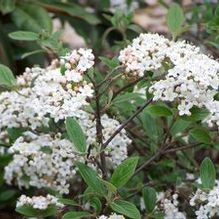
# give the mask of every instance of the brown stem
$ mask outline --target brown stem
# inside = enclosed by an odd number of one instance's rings
[[[115,131],[107,141],[103,143],[103,149],[105,149],[108,145],[114,138],[117,135],[121,132],[121,130],[125,128],[137,115],[141,112],[151,103],[152,103],[153,99],[151,98],[142,106],[128,119]]]
[[[183,146],[171,149],[168,150],[169,146],[168,146],[164,148],[163,147],[158,150],[152,157],[143,164],[135,171],[134,175],[138,174],[139,172],[147,166],[149,165],[155,160],[163,155],[167,155],[165,154],[176,152],[180,150],[184,150],[192,148],[196,146],[199,146],[200,144],[201,143],[197,143],[195,144],[185,145]]]
[[[95,88],[96,106],[96,133],[97,141],[101,148],[100,158],[101,164],[101,168],[103,176],[103,179],[106,179],[107,175],[106,164],[105,153],[103,149],[103,137],[102,130],[101,117],[100,102],[99,97],[99,93],[98,88]]]
[[[164,154],[172,153],[176,152],[180,150],[185,150],[190,149],[194,147],[199,146],[202,144],[200,143],[194,143],[196,144],[191,144],[182,146],[175,148],[170,149],[165,151]]]
[[[135,172],[133,176],[136,175],[147,166],[152,163],[152,162],[158,158],[159,158],[162,153],[162,150],[161,149],[159,150],[148,160],[138,168]]]
[[[114,97],[116,97],[122,92],[132,86],[136,84],[141,81],[141,80],[145,78],[145,76],[143,77],[141,77],[130,83],[126,85],[113,94],[112,100],[116,98]]]

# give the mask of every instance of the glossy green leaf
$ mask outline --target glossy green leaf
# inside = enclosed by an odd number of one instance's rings
[[[180,117],[184,120],[189,121],[200,121],[204,119],[208,116],[209,113],[207,109],[195,107],[190,110],[191,114],[190,116],[184,116]]]
[[[4,202],[9,200],[14,197],[15,194],[17,193],[16,190],[10,189],[4,191],[0,191],[0,202]]]
[[[93,13],[89,12],[82,7],[77,4],[72,3],[74,2],[69,3],[67,2],[63,3],[59,1],[53,0],[41,0],[38,4],[49,7],[54,10],[67,13],[68,15],[79,18],[84,20],[90,24],[95,25],[99,23],[100,23],[100,21]]]
[[[162,105],[163,106],[159,105],[153,105],[149,106],[146,110],[146,112],[147,112],[153,116],[171,116],[172,114],[171,110],[167,107]]]
[[[89,212],[77,211],[70,211],[72,212],[68,212],[63,215],[62,219],[80,219],[86,217],[87,217],[91,214]]]
[[[0,85],[8,86],[12,86],[16,84],[16,80],[13,74],[9,68],[7,66],[0,64]]]
[[[214,186],[215,185],[216,173],[214,165],[211,160],[210,158],[205,158],[202,162],[200,168],[200,176],[203,188],[212,189]]]
[[[191,122],[180,119],[177,119],[174,123],[170,130],[171,134],[174,136],[181,132],[182,132],[187,128],[188,128],[191,123]]]
[[[33,32],[40,33],[44,30],[45,31],[51,32],[52,30],[52,22],[51,18],[48,13],[45,9],[39,6],[32,4],[22,4],[18,6],[15,9],[12,14],[12,18],[17,27],[23,30],[31,31]]]
[[[40,53],[44,53],[45,51],[41,49],[37,49],[39,50],[30,51],[32,52],[27,52],[23,54],[22,53],[21,59],[24,59],[30,56]]]
[[[190,135],[198,142],[208,144],[212,143],[211,142],[211,138],[208,131],[206,129],[200,128],[195,128],[190,131]]]
[[[79,204],[77,203],[75,203],[77,202],[71,199],[63,198],[59,198],[59,202],[65,205],[75,206],[79,206]]]
[[[143,129],[148,137],[149,138],[156,142],[157,142],[159,138],[162,133],[162,129],[159,123],[159,121],[157,117],[154,117],[149,114],[145,109],[139,116],[140,119],[142,124]]]
[[[17,138],[21,136],[24,131],[24,129],[22,128],[9,128],[8,127],[7,132],[10,142],[14,142]]]
[[[69,138],[74,145],[78,151],[83,153],[86,152],[86,139],[84,134],[80,126],[76,120],[72,118],[68,117],[66,120],[66,127],[67,133],[69,137]]]
[[[112,202],[110,206],[111,206],[112,210],[116,212],[124,215],[130,218],[135,219],[140,219],[141,217],[139,210],[137,209],[135,205],[130,202],[122,200],[119,200]]]
[[[114,104],[120,104],[124,102],[128,101],[128,102],[135,99],[136,98],[140,96],[138,93],[132,93],[126,92],[128,93],[125,93],[116,97],[113,101]]]
[[[17,212],[25,216],[30,217],[34,217],[39,215],[39,214],[38,210],[33,208],[29,206],[21,206],[23,207],[18,207],[14,210]]]
[[[52,206],[47,208],[48,209],[42,210],[34,209],[33,207],[29,206],[21,206],[23,207],[18,207],[14,210],[17,212],[25,216],[30,217],[44,217],[53,216],[57,214],[57,208]]]
[[[168,28],[172,34],[174,38],[180,34],[182,27],[182,25],[185,19],[184,16],[183,11],[179,5],[175,3],[172,3],[170,6],[170,7],[167,14],[167,24]]]
[[[98,58],[106,65],[110,68],[112,68],[112,69],[118,66],[119,64],[119,60],[116,58],[111,58],[113,59],[101,56]]]
[[[96,213],[99,214],[101,213],[102,208],[102,204],[99,198],[95,197],[92,197],[89,201],[90,205],[94,208]]]
[[[103,184],[100,180],[96,172],[92,169],[86,165],[82,163],[79,162],[76,164],[82,177],[88,186],[90,186],[94,191],[98,193],[105,194],[105,189]]]
[[[127,159],[120,164],[114,171],[111,178],[111,183],[118,188],[119,188],[125,185],[129,180],[134,173],[138,162],[138,157],[132,157],[128,159]]]
[[[154,188],[150,187],[145,187],[143,190],[143,195],[145,206],[146,209],[148,213],[154,212],[153,211],[156,205],[156,190]]]
[[[9,34],[9,37],[15,40],[30,41],[35,41],[39,39],[39,35],[37,33],[28,31],[15,31],[17,32],[13,32]]]
[[[15,8],[15,0],[0,0],[0,10],[2,14],[6,14],[12,12]]]
[[[46,209],[39,212],[41,213],[37,214],[43,217],[46,217],[53,216],[57,215],[57,208],[53,206],[51,206]]]

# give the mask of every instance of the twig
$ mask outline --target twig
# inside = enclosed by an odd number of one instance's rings
[[[202,143],[198,143],[194,144],[186,145],[179,147],[167,150],[170,147],[168,146],[164,148],[160,148],[160,150],[159,150],[148,160],[143,164],[135,171],[134,175],[138,174],[139,172],[147,166],[151,164],[152,162],[158,158],[163,155],[167,155],[166,154],[175,152],[181,150],[186,150],[196,146],[198,146]]]
[[[112,70],[109,74],[106,75],[105,79],[95,86],[99,88],[100,87],[106,82],[109,80],[110,80],[110,76],[116,71],[120,68],[122,68],[124,67],[120,65],[118,66]]]
[[[107,175],[106,166],[105,153],[103,149],[103,137],[102,130],[101,117],[99,95],[98,89],[97,86],[95,90],[96,104],[96,133],[97,141],[99,144],[101,148],[100,158],[101,162],[101,168],[103,176],[103,179],[105,179]]]
[[[103,143],[103,149],[105,149],[108,145],[114,138],[114,137],[120,133],[122,129],[124,129],[135,117],[142,111],[151,103],[152,103],[153,99],[151,98],[142,106],[128,119],[117,129],[105,143]]]
[[[142,77],[141,77],[130,83],[126,85],[113,94],[112,100],[116,98],[114,97],[116,97],[122,92],[132,86],[136,84],[140,81],[146,77],[144,76]]]
[[[152,162],[158,158],[162,153],[162,150],[158,150],[157,153],[156,153],[148,160],[138,168],[135,172],[133,176],[138,174],[138,173]]]
[[[200,143],[196,143],[194,144],[186,145],[179,147],[170,149],[165,151],[163,154],[166,154],[176,152],[180,150],[185,150],[190,149],[194,147],[199,146],[202,144]]]

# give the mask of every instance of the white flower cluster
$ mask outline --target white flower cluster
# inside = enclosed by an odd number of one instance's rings
[[[128,45],[128,47],[120,51],[119,60],[121,63],[125,68],[126,73],[127,73],[134,76],[141,77],[143,76],[145,71],[153,70],[157,70],[158,69],[162,66],[162,62],[165,58],[165,52],[167,49],[170,42],[165,38],[164,37],[157,34],[140,34],[140,36],[139,37],[134,39],[131,45]]]
[[[193,197],[191,198],[190,203],[191,206],[195,206],[195,207],[199,206],[198,210],[195,211],[197,218],[198,219],[206,219],[211,218],[217,216],[219,216],[219,183],[217,180],[217,182],[213,189],[209,191],[204,191],[200,189],[197,189],[197,190]]]
[[[107,147],[106,152],[106,156],[108,164],[112,167],[115,167],[120,164],[123,160],[127,158],[127,147],[131,142],[131,140],[127,137],[126,133],[127,132],[123,129],[119,134],[115,136],[113,140],[111,141]],[[103,140],[104,142],[109,138],[120,125],[120,124],[117,120],[110,118],[105,114],[101,117]],[[87,143],[92,146],[95,142],[96,140],[96,125],[93,121],[93,125],[87,130],[87,134],[88,140],[90,140],[91,141]],[[91,153],[94,155],[98,153],[100,151],[98,151],[94,148]]]
[[[142,34],[137,38],[133,40],[132,44],[120,52],[119,60],[125,68],[126,73],[133,76],[142,77],[146,71],[153,71],[161,73],[164,73],[164,79],[156,82],[150,87],[149,91],[153,93],[154,97],[154,100],[172,101],[176,101],[178,104],[179,115],[191,115],[190,109],[194,106],[207,108],[210,112],[210,114],[206,121],[210,125],[219,124],[219,103],[213,99],[218,90],[219,84],[219,63],[213,59],[205,55],[200,53],[199,48],[182,41],[177,42],[171,41],[157,34],[148,34]]]
[[[161,200],[161,208],[163,209],[164,213],[164,219],[186,219],[186,217],[184,213],[179,211],[178,206],[179,202],[178,201],[178,194],[173,194],[171,198],[172,199],[165,198]]]
[[[211,59],[205,55],[200,54],[192,56],[188,61],[177,65],[169,70],[164,80],[161,80],[155,83],[150,89],[154,96],[154,100],[174,101],[174,100],[178,101],[178,105],[179,115],[191,115],[190,109],[194,106],[200,107],[205,107],[210,109],[209,107],[214,101],[214,97],[217,91],[219,84],[219,63]]]
[[[5,179],[8,184],[12,184],[13,181],[20,187],[25,187],[34,186],[38,188],[51,188],[61,193],[67,194],[69,191],[70,181],[74,176],[76,172],[75,167],[75,161],[79,161],[83,162],[83,160],[73,149],[72,143],[65,139],[61,139],[60,136],[53,137],[48,134],[36,135],[31,132],[25,132],[22,136],[17,139],[9,150],[10,153],[14,153],[12,161],[5,168]],[[120,164],[123,160],[127,158],[127,146],[132,142],[126,135],[125,129],[120,134],[115,137],[110,143],[106,152],[106,159],[109,166],[113,168]],[[87,138],[87,144],[91,146],[96,144],[96,125],[91,114],[84,112],[83,116],[78,120]],[[118,121],[110,118],[106,115],[102,115],[102,119],[103,133],[104,141],[108,139],[114,131],[120,125]],[[98,156],[99,152],[95,147],[91,151],[92,156]]]
[[[63,204],[59,202],[57,198],[49,194],[48,193],[46,197],[42,196],[35,196],[31,197],[31,198],[25,195],[21,195],[18,200],[16,206],[16,207],[29,206],[33,207],[35,209],[44,210],[51,206],[54,206],[59,208],[63,208],[64,206]]]
[[[126,218],[122,215],[118,215],[115,213],[111,214],[113,215],[108,216],[102,215],[99,217],[97,218],[100,219],[124,219]]]
[[[18,138],[13,145],[9,150],[10,153],[14,153],[13,158],[9,165],[5,167],[5,173],[4,178],[8,184],[12,184],[14,182],[20,187],[26,187],[33,186],[39,188],[50,188],[55,190],[62,194],[63,193],[67,194],[69,191],[70,183],[70,179],[72,179],[76,173],[75,166],[75,161],[79,161],[82,159],[77,155],[73,149],[72,143],[65,139],[61,139],[59,135],[54,138],[47,134],[37,135],[27,131],[24,135]]]
[[[32,69],[27,68],[24,74],[18,78],[18,83],[21,87],[18,92],[14,91],[0,93],[0,111],[1,115],[0,120],[0,129],[7,127],[31,127],[32,130],[43,125],[48,126],[49,118],[53,118],[56,122],[64,119],[69,116],[75,116],[80,115],[82,107],[88,105],[87,98],[94,96],[93,95],[93,90],[92,85],[83,80],[83,75],[94,63],[93,61],[94,57],[90,50],[81,49],[77,51],[76,50],[61,59],[61,67],[42,69],[37,67]]]
[[[93,87],[82,78],[88,69],[92,67],[94,57],[90,50],[79,49],[61,58],[61,61],[53,61],[52,65],[46,69],[42,69],[38,67],[31,69],[27,68],[23,75],[19,76],[17,80],[20,89],[17,91],[4,92],[0,94],[0,131],[1,129],[0,139],[8,143],[6,128],[16,128],[20,127],[29,130],[23,133],[13,144],[9,150],[13,155],[13,160],[5,168],[5,179],[8,184],[14,183],[21,187],[28,187],[33,186],[39,188],[51,188],[61,193],[68,194],[70,184],[76,172],[75,167],[75,161],[85,161],[76,152],[71,142],[65,139],[59,134],[51,133],[43,134],[41,127],[49,125],[49,121],[53,119],[55,123],[60,122],[56,125],[62,130],[64,126],[64,120],[67,116],[76,118],[82,128],[87,140],[87,148],[91,147],[91,156],[99,156],[100,148],[97,144],[96,139],[96,121],[94,115],[86,111],[86,107],[89,106],[88,98],[93,96]],[[106,152],[106,156],[107,164],[112,168],[120,164],[123,160],[127,158],[127,147],[132,141],[127,137],[125,129],[109,143]],[[101,119],[103,130],[103,141],[106,141],[120,125],[118,121],[107,116],[103,115]]]
[[[219,101],[215,100],[207,102],[206,107],[210,113],[209,114],[205,120],[203,121],[207,122],[210,127],[211,127],[215,124],[219,129]]]

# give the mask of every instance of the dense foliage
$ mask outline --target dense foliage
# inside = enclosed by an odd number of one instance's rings
[[[204,219],[219,217],[219,182],[218,178],[219,120],[219,64],[217,60],[219,44],[219,5],[213,1],[206,1],[184,5],[183,1],[175,1],[168,5],[165,1],[158,1],[158,5],[168,11],[165,18],[169,33],[151,33],[134,22],[134,17],[140,8],[149,7],[149,1],[104,0],[100,1],[9,0],[0,0],[0,156],[0,218],[48,218],[77,219],[81,218],[114,219],[132,218],[177,219],[193,218]],[[85,48],[73,48],[62,39],[63,31],[54,31],[54,22],[57,18],[64,29],[67,22],[85,41]]]

